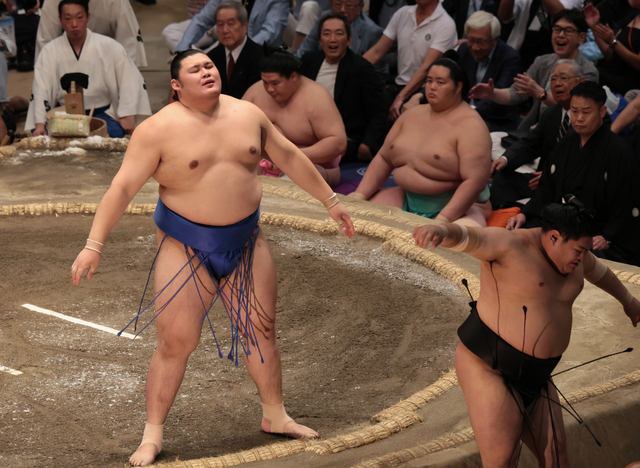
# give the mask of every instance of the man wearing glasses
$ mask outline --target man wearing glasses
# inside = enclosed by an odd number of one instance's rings
[[[582,11],[574,9],[562,11],[555,16],[551,42],[555,53],[543,55],[537,58],[526,73],[520,74],[514,79],[514,83],[510,88],[496,89],[492,80],[485,84],[481,83],[471,89],[470,98],[475,99],[490,99],[497,103],[505,105],[517,105],[533,97],[533,105],[530,111],[520,124],[519,129],[526,132],[539,121],[542,114],[546,109],[556,103],[551,93],[551,88],[549,80],[552,71],[557,62],[562,59],[574,60],[582,69],[585,80],[598,82],[598,72],[594,65],[581,54],[578,48],[586,39],[587,24]]]

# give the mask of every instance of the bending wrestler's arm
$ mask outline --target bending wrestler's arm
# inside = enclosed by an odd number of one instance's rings
[[[507,253],[513,248],[512,244],[515,237],[502,228],[493,227],[483,228],[476,228],[447,223],[442,224],[428,224],[416,228],[413,233],[413,237],[417,246],[425,249],[430,243],[434,249],[439,245],[452,250],[466,253],[482,261],[492,261]]]
[[[403,114],[394,124],[386,137],[382,147],[369,165],[360,183],[355,191],[349,195],[363,200],[367,200],[380,190],[382,186],[388,179],[394,169],[390,156],[391,148],[396,138],[401,132],[403,124],[407,114]]]
[[[462,181],[450,201],[443,209],[440,214],[449,220],[454,221],[465,215],[481,193],[485,189],[490,176],[491,156],[491,139],[486,126],[482,121],[468,121],[461,136],[458,140],[457,150],[459,161],[459,170]]]
[[[394,174],[394,181],[401,187],[406,190],[417,193],[434,195],[443,193],[455,189],[460,185],[461,181],[451,181],[437,180],[426,177],[410,166],[406,165],[401,167],[396,168]]]
[[[153,121],[150,125],[147,120],[140,125],[131,138],[128,148],[120,168],[98,206],[89,236],[91,241],[87,241],[87,247],[80,252],[75,261],[72,268],[72,280],[74,284],[78,285],[83,274],[88,269],[87,279],[91,279],[100,262],[100,251],[109,233],[122,216],[129,203],[156,170],[160,161],[160,147],[158,143],[157,132],[152,130]]]
[[[314,133],[318,140],[315,144],[299,149],[315,164],[319,164],[331,162],[346,151],[347,143],[346,131],[340,114],[330,94],[323,88],[317,87],[310,96],[313,103],[309,118]]]
[[[627,316],[629,317],[635,328],[640,320],[640,303],[622,283],[610,269],[601,261],[590,252],[587,252],[583,260],[584,268],[584,278],[613,297],[621,303]]]
[[[260,124],[263,131],[263,150],[269,154],[273,162],[286,173],[291,180],[321,202],[332,200],[325,204],[330,215],[349,238],[354,236],[354,228],[349,214],[339,201],[329,186],[324,180],[311,161],[292,143],[277,130],[264,113],[258,110],[260,114]]]

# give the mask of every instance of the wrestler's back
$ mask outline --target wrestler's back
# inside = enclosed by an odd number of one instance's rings
[[[433,113],[429,105],[421,105],[411,109],[401,116],[403,120],[401,130],[393,140],[385,143],[385,157],[396,169],[396,173],[404,167],[414,170],[426,178],[443,181],[453,181],[460,180],[460,168],[458,150],[458,142],[460,138],[474,138],[475,129],[477,125],[476,116],[469,113],[473,110],[459,106],[454,111],[444,114]]]
[[[160,162],[152,177],[160,184],[159,192],[164,203],[179,214],[195,222],[211,225],[228,225],[240,221],[256,211],[260,203],[262,192],[261,184],[256,174],[256,168],[261,156],[261,130],[259,110],[252,105],[221,94],[220,104],[212,117],[191,111],[178,103],[171,104],[148,120],[155,119],[153,128],[161,142]]]
[[[561,355],[568,346],[572,327],[572,304],[583,288],[583,267],[582,263],[571,273],[565,277],[559,274],[551,265],[542,252],[536,239],[537,230],[519,230],[509,232],[516,235],[516,246],[509,253],[493,262],[481,261],[481,290],[477,306],[479,314],[484,323],[515,348],[535,357],[544,359]],[[527,308],[526,327],[523,306]],[[523,346],[523,330],[525,334]]]
[[[252,102],[259,107],[282,134],[299,148],[305,148],[318,142],[318,138],[313,129],[312,122],[316,100],[326,96],[318,96],[318,89],[309,85],[307,77],[300,77],[303,81],[300,87],[285,105],[277,102],[266,92],[261,81],[256,83],[250,93]],[[319,87],[330,98],[330,96],[323,87]]]

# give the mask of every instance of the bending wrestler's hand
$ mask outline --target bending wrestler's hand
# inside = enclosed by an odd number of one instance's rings
[[[135,116],[131,115],[132,116],[128,116],[117,119],[120,124],[127,135],[128,134],[132,134],[135,128]]]
[[[506,167],[508,162],[505,157],[500,157],[492,162],[491,167],[491,175],[493,175],[496,171],[500,171]]]
[[[470,89],[469,96],[470,99],[491,99],[494,91],[494,86],[493,79],[489,79],[487,83],[480,83]]]
[[[340,229],[344,232],[346,236],[350,238],[354,236],[355,234],[353,223],[347,210],[341,203],[338,203],[332,207],[328,209],[328,211],[332,219],[338,223]]]
[[[640,321],[640,301],[634,297],[632,301],[628,306],[623,307],[626,314],[630,319],[634,327],[637,327],[637,325]]]
[[[89,270],[87,274],[87,279],[91,279],[100,262],[101,254],[97,252],[87,249],[83,249],[79,254],[73,264],[71,271],[73,284],[78,285],[85,271]]]
[[[422,248],[426,248],[430,242],[433,248],[436,248],[444,240],[446,236],[445,230],[439,225],[424,225],[416,228],[413,232],[413,236],[416,245]]]
[[[592,249],[595,250],[606,250],[608,249],[610,245],[603,236],[594,236],[593,239],[593,244]]]
[[[526,221],[526,217],[524,214],[520,213],[517,215],[512,217],[508,220],[506,228],[509,230],[515,230],[520,228]]]
[[[529,188],[533,191],[535,191],[538,187],[542,172],[535,172],[533,173],[534,177],[529,181]]]

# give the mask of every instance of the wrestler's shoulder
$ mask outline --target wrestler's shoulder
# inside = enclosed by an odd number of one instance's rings
[[[221,95],[220,98],[221,109],[225,114],[227,116],[233,116],[244,119],[253,118],[261,119],[265,116],[264,112],[254,103],[243,99],[237,99],[231,96]]]

